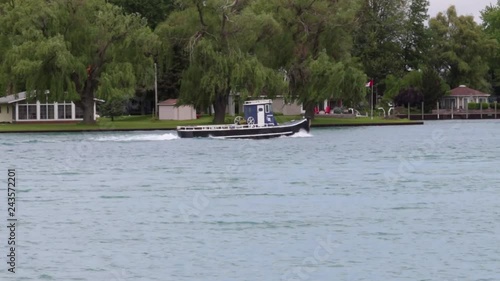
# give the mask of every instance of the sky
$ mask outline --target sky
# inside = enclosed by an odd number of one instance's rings
[[[446,11],[449,6],[455,5],[458,15],[473,15],[476,22],[481,22],[480,16],[480,12],[487,6],[491,4],[496,4],[497,0],[429,0],[430,3],[429,12],[430,17],[434,17],[440,12]]]

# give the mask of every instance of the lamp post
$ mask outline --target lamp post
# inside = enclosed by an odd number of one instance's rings
[[[47,91],[45,92],[46,98],[46,114],[45,119],[49,120],[47,119],[49,119],[48,104],[48,96],[49,92]]]

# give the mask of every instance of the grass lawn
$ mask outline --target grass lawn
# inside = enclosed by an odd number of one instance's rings
[[[13,124],[0,124],[0,132],[25,131],[62,131],[109,130],[142,130],[165,129],[174,129],[178,126],[183,125],[200,125],[211,124],[213,118],[209,117],[203,117],[197,120],[179,121],[163,121],[155,120],[150,116],[123,116],[117,118],[113,121],[109,118],[100,118],[96,125],[86,125],[78,123],[74,124]]]
[[[206,116],[196,120],[180,121],[163,121],[155,120],[150,116],[122,116],[112,121],[108,118],[100,118],[96,125],[71,124],[0,124],[0,132],[11,132],[34,131],[44,132],[45,131],[89,131],[93,130],[97,131],[102,130],[144,130],[167,129],[174,129],[178,126],[187,125],[207,125],[212,123],[212,117]],[[374,124],[411,123],[406,119],[400,119],[390,120],[376,117],[372,120],[368,118],[344,119],[338,118],[316,117],[311,124],[320,126],[325,125],[351,125]],[[281,123],[292,120],[296,120],[302,118],[301,116],[276,116],[277,121]],[[233,117],[227,117],[225,121],[233,120]]]

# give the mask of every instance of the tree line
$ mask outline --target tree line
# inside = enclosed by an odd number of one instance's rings
[[[155,72],[153,65],[158,64],[160,96],[178,97],[180,102],[201,108],[214,107],[214,122],[223,122],[229,95],[238,92],[241,98],[284,96],[286,100],[302,103],[308,115],[312,116],[316,103],[326,99],[338,99],[351,106],[367,106],[369,97],[364,84],[372,78],[375,82],[375,91],[385,102],[414,103],[424,102],[428,110],[451,89],[462,84],[489,93],[499,86],[500,56],[500,2],[483,8],[481,25],[468,15],[458,15],[454,6],[432,17],[428,15],[429,2],[425,0],[154,0],[148,1],[116,0],[0,0],[0,91],[9,94],[24,90],[37,92],[50,90],[52,100],[69,99],[79,100],[84,110],[84,122],[92,123],[93,100],[97,97],[107,100],[121,99],[152,89]]]

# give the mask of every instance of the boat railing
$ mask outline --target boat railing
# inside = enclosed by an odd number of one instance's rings
[[[243,129],[262,128],[271,127],[275,126],[275,125],[271,123],[267,123],[263,125],[254,124],[250,124],[238,125],[234,124],[222,125],[208,125],[186,126],[177,126],[177,130],[222,130],[239,129]]]

